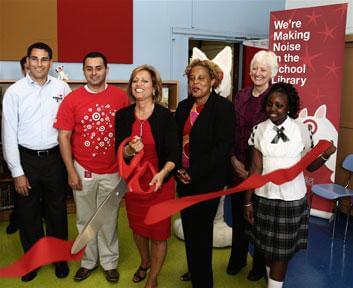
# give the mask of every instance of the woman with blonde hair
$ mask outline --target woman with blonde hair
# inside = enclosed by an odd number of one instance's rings
[[[143,281],[146,277],[148,269],[149,271],[145,288],[153,288],[158,286],[157,278],[165,259],[167,251],[167,240],[170,236],[171,219],[165,220],[153,225],[144,225],[144,219],[149,207],[155,204],[175,198],[175,183],[172,176],[179,157],[176,126],[171,112],[166,108],[158,104],[162,95],[162,82],[158,72],[153,66],[143,65],[134,69],[130,77],[128,88],[128,94],[134,104],[117,112],[116,119],[116,142],[118,146],[126,137],[132,137],[131,141],[124,147],[124,157],[127,161],[134,155],[144,150],[144,156],[140,164],[149,161],[158,172],[150,178],[141,179],[141,185],[146,187],[154,185],[154,193],[143,195],[131,192],[127,193],[125,197],[126,208],[130,227],[133,231],[134,240],[140,255],[140,265],[132,279],[135,283]]]

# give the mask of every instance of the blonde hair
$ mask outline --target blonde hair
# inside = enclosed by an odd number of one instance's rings
[[[138,67],[133,70],[130,76],[130,77],[127,90],[128,96],[134,103],[135,99],[135,98],[132,93],[132,84],[133,80],[138,72],[145,71],[147,71],[150,75],[152,80],[152,84],[154,93],[152,95],[152,101],[159,103],[162,97],[162,80],[159,73],[153,66],[145,64]]]
[[[186,67],[185,72],[185,74],[189,80],[191,69],[197,66],[200,66],[205,68],[208,70],[210,78],[215,80],[214,83],[213,88],[217,88],[220,84],[222,80],[223,74],[223,72],[221,68],[215,63],[209,60],[205,60],[195,59]]]
[[[278,71],[278,66],[277,57],[275,53],[271,51],[266,51],[262,50],[258,52],[257,52],[253,57],[250,64],[250,68],[251,68],[257,63],[264,63],[270,67],[271,73],[271,78],[275,77]]]

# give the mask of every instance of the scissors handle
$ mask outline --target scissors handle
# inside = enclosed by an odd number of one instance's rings
[[[154,175],[156,174],[156,170],[150,162],[145,162],[144,164],[135,171],[131,178],[128,182],[128,186],[130,193],[145,194],[146,196],[146,194],[154,192],[155,186],[155,185],[149,187],[147,191],[144,190],[141,186],[140,180],[143,175],[149,170],[153,176]]]
[[[136,168],[137,167],[138,167],[144,155],[144,151],[143,150],[133,156],[132,160],[131,160],[129,165],[125,162],[123,154],[125,145],[131,140],[132,140],[132,137],[127,137],[127,138],[123,140],[118,149],[117,158],[118,156],[118,167],[119,175],[125,179],[127,180],[131,175]]]

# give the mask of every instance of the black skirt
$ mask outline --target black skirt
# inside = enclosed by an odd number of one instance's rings
[[[263,254],[266,260],[273,260],[288,261],[298,250],[307,248],[308,228],[308,213],[306,197],[299,200],[291,201],[286,201],[274,199],[268,199],[254,195],[253,201],[255,225],[247,224],[246,234],[259,252]]]

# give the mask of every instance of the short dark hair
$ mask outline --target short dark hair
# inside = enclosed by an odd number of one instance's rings
[[[265,108],[267,104],[268,98],[274,93],[280,93],[286,96],[288,101],[288,115],[293,119],[297,118],[300,107],[300,98],[294,86],[288,83],[282,82],[278,82],[273,85],[270,89],[268,94],[266,95],[262,104],[263,111],[265,111]]]
[[[36,42],[29,46],[27,50],[27,57],[30,57],[31,53],[33,49],[39,49],[44,50],[48,53],[50,61],[52,58],[52,49],[46,44],[42,42]]]
[[[90,52],[83,58],[83,62],[82,63],[84,67],[85,63],[85,62],[87,58],[102,58],[105,68],[107,68],[107,58],[103,53],[96,51],[92,51],[94,52]]]
[[[24,57],[22,57],[20,61],[21,69],[24,70],[25,70],[25,66],[27,58],[25,55]]]

